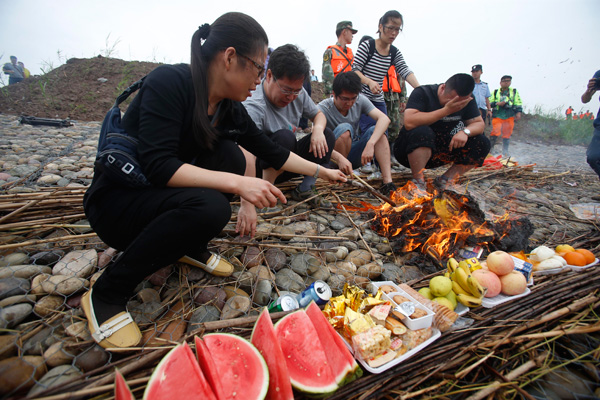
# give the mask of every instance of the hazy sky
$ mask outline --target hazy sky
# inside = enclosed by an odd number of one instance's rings
[[[57,67],[71,57],[88,58],[101,54],[123,59],[172,63],[189,62],[191,36],[200,24],[213,21],[228,10],[244,12],[254,17],[266,29],[272,48],[287,43],[296,44],[306,52],[320,79],[323,52],[328,45],[335,43],[335,25],[342,20],[351,20],[358,31],[351,46],[355,50],[362,35],[375,36],[379,18],[389,9],[395,9],[404,15],[404,30],[394,43],[400,50],[421,84],[441,83],[456,72],[469,72],[472,64],[483,64],[482,79],[490,84],[492,90],[499,86],[500,77],[505,74],[513,75],[513,86],[519,90],[527,111],[532,111],[537,104],[547,111],[572,105],[577,110],[590,108],[595,114],[598,109],[597,96],[585,106],[579,100],[588,81],[600,66],[600,0],[491,0],[426,0],[399,2],[352,0],[339,1],[315,0],[293,1],[233,0],[223,1],[143,0],[38,0],[16,1],[0,0],[3,6],[0,15],[0,63],[9,62],[9,55],[16,55],[34,75],[51,66]]]

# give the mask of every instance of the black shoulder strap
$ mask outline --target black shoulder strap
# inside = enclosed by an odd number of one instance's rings
[[[375,39],[372,38],[368,40],[369,46],[369,52],[366,60],[364,64],[365,65],[367,65],[370,60],[373,56],[376,49]]]
[[[391,57],[390,66],[394,65],[394,61],[396,57],[398,50],[395,46],[391,45],[390,51]]]
[[[142,85],[144,80],[145,80],[146,76],[145,76],[130,86],[121,93],[117,98],[113,106],[113,107],[117,107],[124,101],[132,94],[141,88]]]

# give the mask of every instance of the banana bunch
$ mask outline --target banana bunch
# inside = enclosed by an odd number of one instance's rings
[[[457,301],[466,306],[472,308],[480,306],[486,291],[472,275],[470,265],[475,265],[473,270],[481,268],[477,259],[471,259],[459,262],[453,258],[450,258],[447,263],[449,277],[452,281],[453,290],[456,295]]]

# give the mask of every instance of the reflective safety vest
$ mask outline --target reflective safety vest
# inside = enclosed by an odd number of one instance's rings
[[[382,86],[385,93],[390,91],[397,93],[401,93],[401,86],[398,79],[395,65],[391,65],[384,79]]]
[[[352,51],[349,47],[346,47],[346,53],[339,45],[327,46],[332,50],[331,66],[335,77],[339,72],[348,72],[352,70],[352,65],[354,57]]]

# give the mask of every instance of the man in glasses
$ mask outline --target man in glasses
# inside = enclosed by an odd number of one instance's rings
[[[323,55],[322,76],[322,81],[324,84],[324,95],[329,96],[332,91],[332,83],[335,77],[341,72],[351,71],[354,58],[352,50],[347,46],[352,43],[353,37],[358,31],[354,29],[351,21],[340,21],[336,27],[336,35],[338,39],[335,45],[328,46]]]
[[[394,155],[401,164],[411,169],[414,184],[419,192],[425,194],[428,190],[424,175],[424,170],[452,163],[452,165],[445,173],[434,180],[434,186],[443,190],[457,177],[482,164],[490,149],[490,141],[483,135],[484,123],[472,94],[475,84],[474,79],[469,74],[456,74],[442,84],[425,85],[415,88],[409,97],[406,107],[404,125],[394,145]]]
[[[514,127],[514,123],[520,119],[522,112],[522,102],[517,89],[511,88],[512,76],[506,75],[501,78],[500,85],[500,89],[496,89],[491,97],[490,102],[493,111],[492,116],[492,130],[490,134],[490,140],[492,150],[497,140],[502,134],[503,144],[502,154],[506,157],[510,156],[508,151],[510,140]]]
[[[317,107],[302,85],[310,74],[310,64],[305,54],[294,45],[286,44],[274,50],[271,55],[265,77],[262,82],[247,100],[243,102],[250,116],[259,129],[266,131],[271,139],[302,157],[323,166],[329,162],[335,143],[335,138],[332,131],[326,128],[326,117]],[[288,180],[295,175],[275,170],[260,159],[256,164],[257,169],[256,174],[272,182],[278,183]],[[317,176],[304,176],[303,182],[292,192],[292,198],[299,201],[312,197],[316,194],[315,185]],[[302,130],[297,126],[302,116],[313,122],[312,133],[297,140],[295,135]],[[319,196],[310,201],[315,206],[327,207],[332,205]]]
[[[333,130],[336,139],[335,148],[331,158],[337,163],[340,170],[347,174],[351,174],[354,169],[371,162],[376,159],[380,166],[383,180],[383,184],[379,189],[382,194],[389,196],[396,188],[392,181],[391,170],[391,157],[389,144],[385,133],[391,121],[383,112],[379,110],[364,96],[360,95],[361,87],[361,79],[354,71],[339,73],[333,81],[333,98],[326,99],[319,103],[318,107],[325,115],[327,119],[327,127]],[[371,127],[365,132],[358,133],[358,125],[361,115],[368,115],[376,121],[375,125]]]

